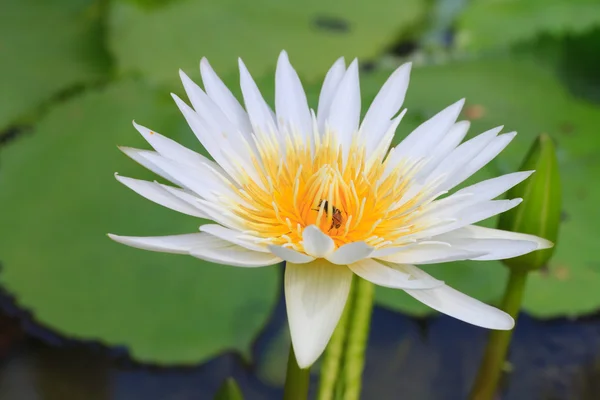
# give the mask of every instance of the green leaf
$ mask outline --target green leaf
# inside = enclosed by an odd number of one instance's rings
[[[238,268],[213,264],[190,257],[149,252],[127,247],[113,242],[106,237],[106,232],[145,236],[196,232],[202,221],[161,207],[135,194],[114,179],[113,172],[144,179],[157,178],[122,154],[116,145],[149,148],[131,125],[132,118],[198,151],[200,146],[167,94],[159,95],[141,82],[123,81],[102,90],[90,92],[57,106],[39,122],[31,135],[21,137],[1,149],[0,184],[0,258],[3,267],[0,276],[0,284],[16,297],[19,305],[32,312],[37,321],[65,335],[91,340],[98,340],[110,346],[126,346],[138,361],[164,364],[199,363],[225,350],[237,350],[248,356],[252,341],[268,319],[277,299],[279,283],[278,267]]]
[[[552,139],[546,134],[541,134],[533,145],[520,169],[524,171],[535,171],[533,176],[510,190],[507,194],[507,198],[522,198],[523,201],[520,206],[510,210],[500,216],[498,225],[500,229],[531,234],[550,240],[556,244],[560,222],[561,210],[561,188],[555,149]],[[554,247],[537,251],[515,258],[504,260],[506,266],[527,271],[540,268],[549,260],[554,251]]]
[[[457,62],[451,64],[414,68],[406,104],[409,111],[407,116],[416,115],[418,119],[407,119],[400,125],[398,139],[407,134],[420,121],[462,97],[468,98],[462,117],[472,120],[471,135],[505,123],[505,131],[517,130],[519,134],[501,155],[480,174],[481,178],[517,171],[526,152],[539,133],[547,133],[557,142],[557,153],[560,173],[563,178],[563,219],[555,253],[547,269],[530,274],[524,301],[524,309],[534,315],[544,317],[585,314],[597,310],[600,305],[600,264],[597,260],[597,227],[600,223],[600,209],[597,205],[600,190],[595,183],[600,173],[600,137],[597,130],[600,125],[600,107],[576,99],[563,87],[552,72],[527,61],[519,61],[512,58]],[[430,266],[426,268],[433,275],[454,287],[485,302],[494,303],[499,299],[506,281],[507,273],[501,262],[465,262]],[[424,315],[432,311],[401,292],[378,288],[377,298],[380,304],[417,315]],[[386,73],[372,75],[369,80],[384,81]],[[493,226],[494,221],[488,221],[487,226]]]
[[[227,378],[215,396],[214,400],[243,400],[243,396],[241,391],[238,385],[235,380],[236,379],[231,378]]]
[[[236,57],[241,57],[256,78],[273,69],[279,52],[284,49],[288,51],[293,64],[301,76],[310,80],[323,76],[335,59],[341,56],[360,57],[361,63],[370,60],[424,22],[430,1],[410,0],[399,3],[393,0],[379,0],[368,2],[356,2],[351,5],[339,0],[326,2],[315,0],[300,2],[284,2],[273,0],[259,0],[248,2],[229,0],[205,2],[179,0],[167,2],[160,7],[145,8],[130,2],[115,2],[111,10],[110,27],[110,45],[118,60],[118,66],[121,71],[139,71],[154,81],[177,82],[176,70],[181,68],[188,72],[197,71],[200,58],[205,56],[222,76],[234,75],[237,71]]]
[[[0,99],[0,131],[9,125],[29,116],[36,108],[60,92],[80,84],[96,80],[108,72],[109,58],[102,45],[100,20],[103,10],[102,0],[59,0],[55,1],[35,0],[3,0],[0,15],[0,36],[2,40],[0,46],[0,85],[2,92]]]
[[[458,36],[460,45],[471,50],[477,50],[507,47],[514,44],[534,39],[543,34],[558,36],[565,36],[569,34],[580,34],[600,24],[600,2],[595,0],[472,0],[459,20]]]

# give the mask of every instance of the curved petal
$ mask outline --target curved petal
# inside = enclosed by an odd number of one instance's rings
[[[362,278],[380,286],[399,289],[425,289],[437,287],[443,285],[444,283],[431,277],[424,279],[418,278],[408,271],[402,270],[402,266],[395,265],[391,267],[372,259],[364,259],[348,266],[352,271]]]
[[[207,94],[229,119],[233,123],[234,123],[241,132],[249,134],[252,130],[248,115],[235,97],[214,71],[206,58],[202,58],[200,65],[201,75]]]
[[[316,258],[326,257],[334,251],[335,245],[332,239],[321,231],[316,225],[310,225],[302,231],[304,249],[307,254],[315,257]]]
[[[361,103],[358,68],[358,61],[355,59],[348,68],[339,84],[335,95],[332,102],[326,124],[338,138],[345,155],[347,156],[352,139],[353,134],[357,132],[360,116]]]
[[[304,264],[315,260],[315,258],[311,256],[305,254],[292,249],[281,246],[273,245],[269,245],[268,248],[271,252],[285,261],[297,264]]]
[[[190,250],[189,254],[195,257],[207,261],[227,265],[241,267],[261,267],[276,264],[282,262],[282,259],[270,253],[256,252],[220,239],[212,237],[218,241],[209,246],[196,247]]]
[[[300,265],[287,262],[285,273],[285,295],[287,311],[293,348],[300,368],[307,368],[314,363],[324,350],[342,314],[347,299],[351,284],[352,274],[348,268],[332,264],[322,259],[318,259],[310,263]]]
[[[203,233],[193,233],[189,234],[173,235],[168,236],[142,237],[121,236],[112,234],[108,234],[109,238],[119,243],[145,250],[177,254],[187,254],[192,249],[201,246],[208,246],[219,245],[219,239],[214,238],[207,234]]]
[[[265,101],[256,84],[242,60],[239,58],[240,80],[240,84],[244,101],[248,115],[254,130],[255,134],[277,134],[277,130],[272,111]]]
[[[342,57],[335,62],[326,75],[321,90],[318,103],[317,120],[318,129],[321,134],[325,132],[325,123],[329,113],[330,107],[338,87],[346,71],[344,58]]]
[[[374,249],[374,248],[368,245],[364,242],[360,241],[346,244],[342,246],[326,257],[327,260],[335,264],[342,265],[348,265],[370,256]]]
[[[160,205],[182,213],[200,218],[208,218],[207,215],[194,206],[171,193],[170,190],[178,191],[182,191],[176,188],[172,188],[166,189],[165,185],[162,185],[156,182],[152,182],[121,176],[114,174],[117,180],[138,194]]]
[[[380,257],[382,260],[400,264],[433,264],[461,260],[472,259],[483,256],[487,253],[481,250],[478,251],[465,248],[454,247],[447,243],[431,242],[432,243],[424,242],[411,246],[400,247],[396,253]],[[373,257],[378,257],[375,253]]]
[[[300,79],[290,63],[287,53],[282,50],[278,60],[276,72],[276,85],[275,100],[277,119],[279,123],[280,130],[286,131],[290,134],[298,134],[304,138],[312,138],[312,124],[311,115],[309,110],[305,92],[302,86]]]
[[[239,231],[221,226],[217,224],[205,224],[200,227],[200,232],[205,232],[226,241],[240,246],[250,250],[266,253],[269,252],[268,248],[264,245],[257,244],[256,242],[246,237]]]
[[[404,64],[395,70],[387,80],[382,87],[371,104],[364,118],[360,128],[361,135],[364,135],[367,146],[367,156],[377,147],[386,132],[390,121],[398,112],[403,103],[408,86],[412,62]]]

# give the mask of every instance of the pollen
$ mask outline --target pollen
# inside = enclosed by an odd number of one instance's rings
[[[259,140],[255,140],[257,150],[253,162],[258,172],[258,179],[247,176],[241,185],[232,188],[243,201],[239,202],[232,201],[230,205],[232,211],[245,225],[248,232],[264,238],[267,243],[287,246],[302,251],[302,232],[305,227],[315,224],[339,246],[356,241],[364,241],[377,248],[393,244],[403,243],[402,239],[420,228],[410,222],[422,206],[426,191],[416,194],[409,199],[405,197],[411,182],[411,170],[406,163],[388,169],[386,154],[376,154],[367,159],[365,146],[355,137],[350,146],[347,157],[343,155],[342,146],[331,131],[321,135],[315,135],[312,141],[304,141],[290,134],[284,142],[262,135]]]

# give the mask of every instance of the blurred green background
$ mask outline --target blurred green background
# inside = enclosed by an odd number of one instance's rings
[[[111,232],[128,235],[163,235],[196,231],[201,221],[166,210],[136,195],[114,180],[114,172],[139,178],[156,179],[118,151],[116,145],[147,148],[130,123],[133,119],[199,151],[203,151],[169,97],[169,92],[185,95],[177,77],[179,67],[199,83],[198,61],[205,55],[233,91],[239,95],[236,59],[242,56],[268,101],[272,103],[276,57],[282,49],[287,50],[314,108],[324,73],[337,57],[360,58],[363,112],[393,69],[406,60],[415,64],[406,102],[408,113],[398,131],[396,142],[431,115],[460,98],[468,99],[461,118],[473,121],[470,136],[497,125],[520,132],[508,149],[474,179],[515,171],[536,135],[547,132],[556,141],[564,191],[561,233],[554,259],[529,280],[523,309],[536,320],[586,317],[589,322],[600,308],[600,259],[597,254],[600,208],[600,0],[374,0],[370,1],[192,0],[3,0],[0,7],[0,278],[6,323],[0,327],[6,366],[16,337],[28,335],[60,348],[66,339],[93,344],[136,363],[165,367],[199,365],[223,354],[239,354],[241,364],[254,366],[257,378],[275,387],[281,383],[281,362],[287,357],[285,328],[267,336],[263,349],[267,362],[255,366],[256,341],[281,309],[281,267],[250,270],[215,265],[187,257],[144,252],[112,243],[104,234]],[[472,262],[438,265],[428,268],[436,277],[485,302],[495,303],[501,294],[507,274],[499,262]],[[433,312],[401,292],[378,288],[377,303],[395,316],[427,317]],[[91,398],[90,392],[53,398]],[[44,347],[54,357],[69,357]],[[131,393],[126,398],[154,398]],[[68,380],[68,374],[52,381]]]

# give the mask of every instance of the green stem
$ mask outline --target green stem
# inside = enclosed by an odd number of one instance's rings
[[[310,374],[309,368],[305,369],[300,369],[297,362],[293,348],[291,345],[288,358],[287,372],[284,393],[284,400],[307,400]]]
[[[470,396],[470,400],[490,400],[494,397],[502,371],[511,339],[513,330],[496,330],[490,332],[489,339],[481,366]],[[516,269],[511,269],[509,280],[504,295],[501,308],[515,319],[520,309],[528,271],[520,271]]]
[[[321,371],[319,385],[318,400],[334,400],[336,392],[340,390],[336,388],[340,386],[339,377],[342,362],[343,352],[347,334],[349,319],[353,304],[354,290],[356,283],[356,276],[353,281],[346,305],[344,311],[328,345],[321,366]]]
[[[362,375],[364,364],[365,354],[373,306],[374,288],[373,284],[367,281],[357,277],[353,304],[350,318],[343,370],[343,394],[342,398],[345,400],[359,400],[362,384]]]

